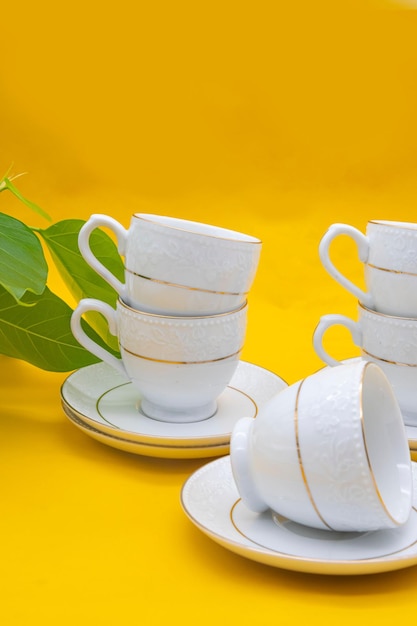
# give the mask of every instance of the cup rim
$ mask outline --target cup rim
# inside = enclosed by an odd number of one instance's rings
[[[393,220],[385,220],[379,219],[381,220],[372,219],[374,220],[369,220],[369,224],[380,226],[384,226],[412,231],[417,231],[417,223],[409,222],[405,222]]]
[[[411,317],[402,316],[398,316],[390,314],[377,311],[366,306],[362,302],[358,301],[358,308],[359,308],[373,315],[385,318],[397,320],[402,320],[411,322],[415,322],[417,325],[417,318]]]
[[[179,321],[204,320],[216,319],[228,316],[230,317],[242,312],[248,307],[248,300],[246,300],[237,308],[230,311],[206,315],[182,315],[164,314],[141,310],[128,305],[120,296],[116,302],[125,309],[141,316],[143,316],[160,319],[169,319]]]
[[[366,460],[368,467],[375,494],[386,516],[397,526],[405,522],[408,517],[412,502],[412,486],[409,484],[410,490],[408,491],[400,490],[404,500],[408,497],[408,507],[406,507],[405,516],[401,517],[398,512],[396,515],[392,507],[388,502],[388,498],[382,493],[379,481],[377,475],[378,472],[373,461],[370,444],[368,431],[366,427],[365,404],[365,379],[369,372],[373,370],[378,378],[384,382],[385,389],[384,390],[385,394],[390,397],[391,406],[393,419],[395,419],[400,427],[403,423],[402,413],[391,385],[384,371],[375,363],[370,360],[364,363],[360,378],[360,415],[362,438]],[[406,436],[404,434],[403,441],[404,462],[409,459]],[[405,483],[403,474],[401,472],[402,486],[404,488]]]
[[[257,237],[219,226],[212,225],[192,220],[188,220],[171,216],[166,216],[148,213],[135,213],[131,216],[136,219],[159,225],[161,224],[165,227],[174,230],[186,232],[192,235],[206,237],[239,243],[260,245],[263,242]],[[190,228],[194,225],[207,230],[207,232],[198,232]],[[216,230],[219,234],[209,232],[209,230]],[[164,220],[163,222],[157,220]]]

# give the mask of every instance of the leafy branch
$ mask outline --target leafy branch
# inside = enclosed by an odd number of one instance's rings
[[[59,274],[76,302],[85,297],[98,298],[114,306],[118,295],[84,260],[78,249],[78,233],[85,221],[77,219],[63,220],[52,224],[46,228],[31,227],[6,213],[0,212],[0,354],[24,360],[43,369],[53,371],[70,371],[98,361],[79,344],[70,331],[71,307],[47,286],[48,270],[44,249],[48,249]],[[114,243],[104,232],[97,230],[91,236],[91,247],[98,258],[119,278],[123,281],[123,265]],[[117,354],[117,343],[100,315],[94,313],[85,321],[85,330],[92,338]],[[46,220],[52,222],[50,216],[37,205],[23,196],[13,182],[19,176],[9,176],[8,172],[0,181],[0,192],[7,191]]]

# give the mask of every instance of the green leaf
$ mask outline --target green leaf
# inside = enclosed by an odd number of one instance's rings
[[[8,356],[26,361],[44,370],[60,372],[71,371],[98,361],[96,357],[91,354],[80,345],[71,332],[70,321],[72,310],[67,304],[47,288],[40,297],[33,296],[27,297],[27,303],[33,306],[20,306],[9,293],[0,287],[0,353]],[[102,343],[92,330],[84,322],[83,327],[96,342]]]
[[[117,292],[92,269],[86,262],[79,251],[78,242],[79,232],[85,221],[76,219],[71,219],[58,222],[47,228],[37,230],[49,249],[60,274],[76,301],[86,297],[99,299],[114,307],[118,297]],[[101,230],[97,229],[91,234],[90,241],[91,249],[96,256],[119,280],[124,281],[124,267],[116,246],[110,237]],[[117,349],[117,340],[109,333],[107,324],[102,317],[96,314],[88,314],[87,318],[90,324],[112,349]]]
[[[0,213],[0,284],[19,302],[27,291],[40,295],[45,287],[48,269],[41,244],[30,228],[20,221],[8,215]]]

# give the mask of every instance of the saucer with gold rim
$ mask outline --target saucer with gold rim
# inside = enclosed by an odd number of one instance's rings
[[[357,533],[329,531],[306,527],[270,512],[254,513],[243,504],[233,477],[230,459],[228,455],[206,464],[191,475],[184,484],[181,493],[181,505],[186,515],[196,527],[213,540],[225,548],[248,559],[279,568],[303,572],[333,575],[353,575],[377,573],[401,569],[417,564],[417,464],[412,462],[414,489],[413,506],[409,520],[399,528]]]
[[[261,404],[286,387],[287,383],[273,372],[245,361],[240,361],[230,384],[218,398],[218,409],[215,415],[203,421],[180,424],[163,422],[149,418],[140,411],[140,398],[137,391],[132,384],[108,365],[102,362],[79,369],[68,376],[61,388],[61,401],[65,413],[78,427],[82,426],[87,435],[96,431],[108,436],[156,448],[171,448],[206,449],[216,446],[228,447],[234,424],[243,416],[255,417]],[[212,456],[211,452],[205,456]]]
[[[167,446],[155,444],[146,444],[129,440],[119,436],[109,435],[96,429],[79,419],[76,415],[72,414],[70,409],[64,406],[64,412],[71,423],[84,433],[93,439],[101,443],[116,449],[133,454],[152,457],[171,459],[192,459],[223,456],[228,454],[230,448],[229,443],[216,445]]]

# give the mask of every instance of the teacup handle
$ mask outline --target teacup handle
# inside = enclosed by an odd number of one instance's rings
[[[367,262],[369,254],[369,240],[364,234],[354,227],[346,224],[332,224],[319,243],[319,254],[321,262],[330,275],[346,289],[354,295],[366,306],[372,308],[373,302],[371,295],[361,289],[346,277],[335,267],[330,258],[329,253],[330,243],[338,236],[344,234],[351,237],[356,243],[360,260],[364,263]]]
[[[81,318],[84,313],[95,311],[101,313],[105,318],[108,323],[111,334],[117,336],[118,332],[117,317],[117,312],[108,304],[99,300],[87,298],[81,300],[71,316],[71,329],[74,336],[82,346],[94,355],[114,368],[125,377],[128,376],[121,359],[119,359],[114,356],[104,348],[91,339],[84,331],[81,324]]]
[[[326,363],[331,366],[341,365],[341,361],[335,359],[327,353],[323,346],[323,338],[325,333],[330,327],[338,325],[346,327],[351,333],[354,344],[362,348],[362,331],[359,323],[343,315],[335,314],[329,314],[321,317],[313,335],[313,346],[318,356]]]
[[[124,256],[127,236],[128,231],[116,220],[109,216],[102,214],[93,214],[82,227],[79,232],[78,241],[79,250],[87,263],[105,280],[114,288],[119,295],[123,295],[125,285],[115,277],[113,273],[108,270],[96,257],[91,250],[89,240],[93,230],[101,226],[109,228],[116,236],[119,255]]]

